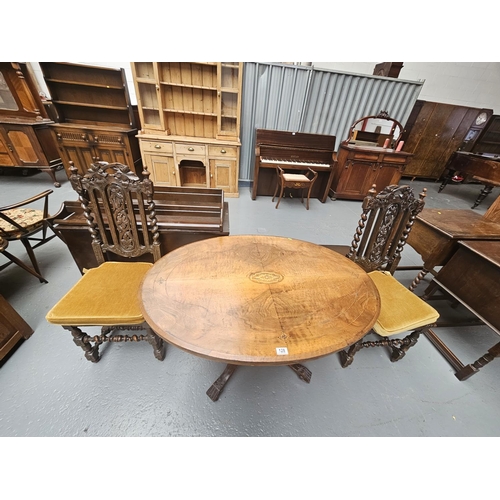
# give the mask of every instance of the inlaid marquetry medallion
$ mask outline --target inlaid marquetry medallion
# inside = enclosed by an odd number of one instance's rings
[[[257,272],[249,274],[249,279],[254,282],[262,284],[272,284],[277,283],[283,280],[284,276],[278,273],[269,271],[260,271],[262,272]]]

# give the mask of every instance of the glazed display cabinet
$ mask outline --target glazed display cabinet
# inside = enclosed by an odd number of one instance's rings
[[[0,172],[3,167],[18,169],[25,175],[29,169],[36,169],[48,173],[56,187],[60,187],[60,183],[56,179],[55,172],[62,167],[62,163],[56,142],[51,134],[49,126],[54,122],[49,119],[38,93],[34,82],[25,63],[0,62]]]
[[[139,114],[142,128],[138,136],[143,163],[151,173],[151,179],[155,185],[168,186],[210,187],[223,189],[226,196],[238,197],[238,182],[240,147],[240,123],[242,76],[243,64],[238,62],[140,62],[131,64],[138,103]]]

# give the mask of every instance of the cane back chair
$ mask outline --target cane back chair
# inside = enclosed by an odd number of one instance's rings
[[[1,252],[12,262],[0,266],[0,271],[12,263],[15,263],[36,277],[43,283],[47,283],[47,281],[41,274],[40,269],[34,251],[38,247],[48,242],[56,236],[53,232],[47,233],[49,226],[46,221],[49,215],[48,208],[48,199],[53,190],[47,190],[28,199],[12,204],[8,206],[0,207],[0,236],[5,242],[19,240],[24,246],[31,262],[32,267],[27,266],[24,262],[6,251]],[[38,208],[36,202],[43,199],[43,208]]]
[[[377,194],[375,184],[365,198],[362,206],[363,210],[352,243],[345,255],[363,268],[375,284],[381,298],[381,312],[370,333],[375,333],[384,339],[375,341],[366,341],[362,339],[340,353],[341,364],[344,368],[350,365],[356,352],[365,347],[386,346],[392,348],[391,361],[396,361],[402,358],[410,347],[416,344],[421,333],[435,324],[439,316],[438,312],[395,279],[391,273],[395,270],[412,226],[416,217],[424,207],[425,189],[416,200],[410,187],[406,185],[390,185]],[[411,332],[402,339],[392,337],[405,332]],[[338,247],[324,245],[337,251]]]
[[[109,163],[96,161],[82,177],[70,161],[70,181],[78,195],[91,233],[92,247],[98,263],[98,267],[87,270],[79,280],[49,312],[46,317],[48,322],[60,325],[72,333],[74,342],[84,350],[85,356],[89,361],[98,362],[100,358],[99,347],[104,342],[136,341],[147,340],[153,347],[155,357],[162,361],[165,356],[165,344],[146,324],[140,309],[139,288],[145,274],[152,266],[152,262],[124,261],[113,261],[114,254],[127,258],[136,258],[150,253],[154,262],[161,257],[157,222],[153,197],[153,185],[149,178],[149,172],[145,169],[142,181],[126,166],[119,163]],[[79,327],[102,326],[101,334],[94,336],[87,335]],[[145,330],[147,335],[115,335],[114,330]]]

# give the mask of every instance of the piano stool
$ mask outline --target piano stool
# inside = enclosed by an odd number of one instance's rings
[[[272,201],[273,203],[279,188],[280,190],[279,198],[275,208],[277,209],[283,196],[285,188],[300,189],[301,191],[301,201],[303,204],[304,196],[304,191],[307,189],[306,209],[309,210],[309,201],[312,188],[319,174],[310,168],[308,168],[307,174],[293,173],[287,173],[280,166],[276,167],[278,180]]]

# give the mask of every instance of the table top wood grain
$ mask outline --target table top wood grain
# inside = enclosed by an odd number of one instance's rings
[[[257,235],[219,237],[192,243],[177,249],[161,258],[145,276],[140,292],[142,311],[147,322],[158,335],[167,341],[193,354],[210,359],[238,365],[286,365],[323,356],[343,349],[361,338],[371,329],[380,312],[380,297],[372,281],[362,269],[344,256],[318,245],[291,238]]]

